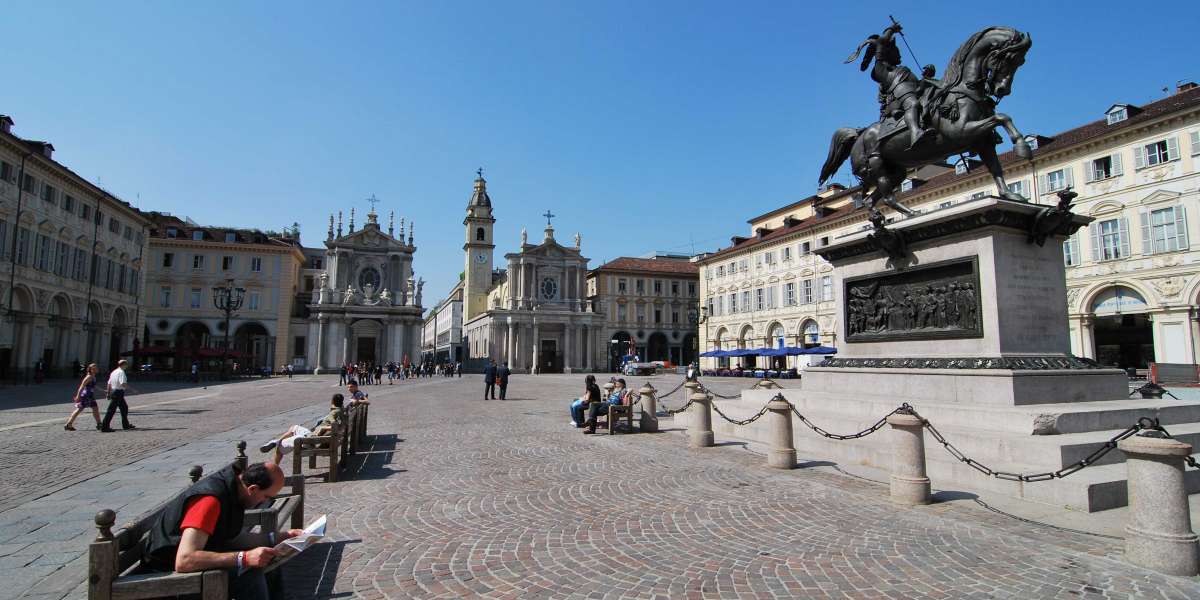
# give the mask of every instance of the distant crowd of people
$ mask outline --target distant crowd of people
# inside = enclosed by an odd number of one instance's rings
[[[376,364],[368,362],[356,363],[346,363],[339,369],[339,384],[344,385],[351,380],[356,380],[363,385],[381,385],[386,375],[389,386],[397,380],[403,380],[412,378],[440,376],[451,377],[462,375],[462,362],[436,363],[430,361],[417,364],[402,362],[391,361],[383,364]]]

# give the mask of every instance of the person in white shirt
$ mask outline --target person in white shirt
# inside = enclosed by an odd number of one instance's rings
[[[107,393],[109,401],[105,416],[100,429],[103,433],[115,431],[109,426],[118,409],[120,410],[123,429],[128,430],[137,428],[128,421],[128,406],[125,400],[126,390],[137,391],[129,383],[125,371],[128,361],[123,359],[118,361],[116,369],[111,372],[107,382]]]

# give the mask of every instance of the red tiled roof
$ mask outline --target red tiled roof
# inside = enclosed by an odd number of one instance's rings
[[[1046,138],[1034,152],[1034,158],[1153,120],[1172,113],[1200,106],[1200,88],[1193,88],[1131,110],[1126,120],[1109,126],[1106,119],[1100,119]],[[779,228],[762,237],[752,237],[709,255],[699,262],[710,263],[728,254],[741,251],[817,225],[835,218],[840,218],[860,209],[854,209],[851,204],[821,217],[813,217],[791,226]],[[932,177],[922,185],[910,191],[896,194],[897,198],[902,199],[929,192],[981,174],[978,169],[961,175],[951,171]],[[999,156],[1002,165],[1009,165],[1022,160],[1010,149]],[[857,192],[859,188],[848,188],[845,193]]]
[[[647,259],[641,258],[621,257],[608,262],[593,270],[593,272],[604,270],[612,270],[659,273],[698,276],[698,265],[688,260],[663,258]]]

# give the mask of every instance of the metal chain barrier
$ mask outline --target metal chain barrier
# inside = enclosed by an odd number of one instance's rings
[[[1191,455],[1184,456],[1184,459],[1186,464],[1191,467],[1200,469],[1200,463]],[[1175,439],[1168,431],[1159,424],[1157,419],[1154,419],[1155,429],[1163,434],[1170,439]]]
[[[730,423],[739,426],[744,426],[752,423],[763,416],[768,410],[768,405],[764,405],[757,414],[747,419],[741,420],[737,420],[729,417],[722,411],[716,403],[712,403],[711,405],[714,411],[722,418]],[[709,393],[709,400],[711,400],[712,395]]]
[[[696,401],[693,399],[689,399],[684,405],[677,409],[671,409],[667,407],[659,405],[658,409],[664,412],[669,415],[674,415],[684,411],[692,405]]]
[[[719,394],[709,389],[702,384],[701,383],[699,390],[711,396],[723,399],[740,399],[741,397],[740,393],[734,396],[728,396]]]
[[[1065,477],[1095,463],[1109,452],[1117,447],[1117,443],[1134,435],[1143,430],[1156,430],[1163,431],[1157,420],[1146,417],[1139,418],[1137,422],[1110,439],[1088,456],[1059,470],[1040,473],[1026,474],[995,470],[980,462],[966,456],[943,436],[929,421],[913,411],[913,415],[921,419],[923,425],[938,442],[954,457],[987,476],[1009,481],[1032,482],[1043,481]],[[1194,465],[1195,461],[1189,455],[1190,463]]]
[[[685,378],[681,383],[669,392],[660,395],[656,395],[656,398],[660,400],[669,396],[673,394],[682,388],[687,381]]]
[[[846,440],[862,438],[875,432],[882,428],[886,423],[886,419],[893,414],[901,413],[905,413],[912,410],[911,406],[906,403],[904,403],[886,415],[880,418],[875,424],[868,428],[852,434],[833,434],[817,426],[810,421],[802,414],[788,401],[780,395],[776,397],[783,399],[786,403],[787,401],[792,411],[801,422],[818,434],[829,439],[838,440]]]

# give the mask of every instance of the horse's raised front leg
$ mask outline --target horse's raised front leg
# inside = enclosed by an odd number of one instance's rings
[[[1010,140],[1014,146],[1014,152],[1021,158],[1027,160],[1031,160],[1033,155],[1032,150],[1022,134],[1015,126],[1012,120],[1008,115],[1001,113],[996,113],[994,116],[1009,135]]]
[[[997,195],[1005,199],[1023,202],[1028,202],[1028,200],[1019,194],[1009,190],[1003,174],[1002,168],[996,152],[995,146],[990,143],[985,141],[976,148],[976,152],[993,177],[998,191]]]

